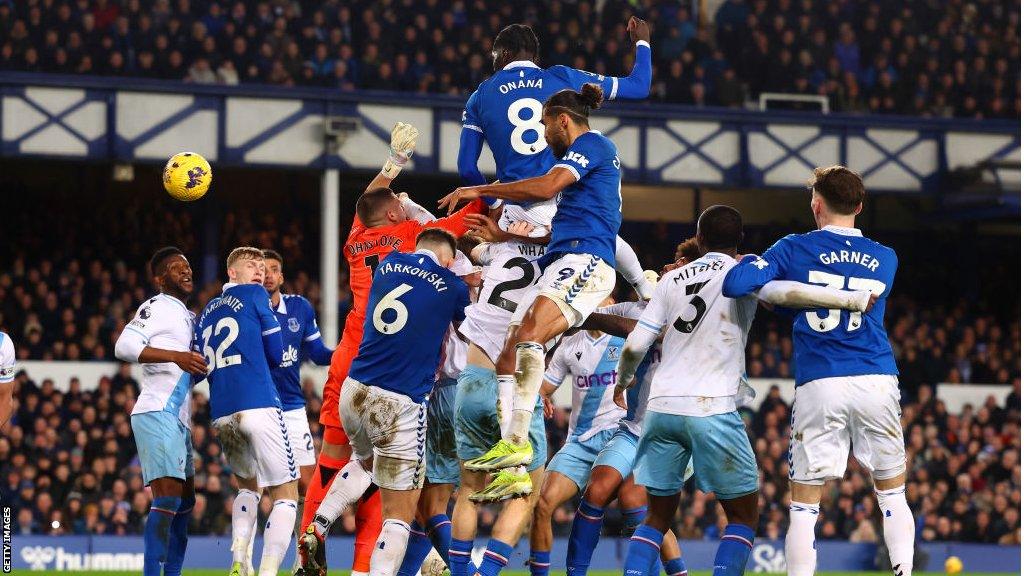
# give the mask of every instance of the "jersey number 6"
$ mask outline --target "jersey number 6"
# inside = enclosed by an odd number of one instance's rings
[[[408,320],[408,309],[402,302],[397,299],[412,289],[412,286],[403,283],[389,292],[378,302],[373,311],[373,324],[377,331],[384,334],[393,334],[398,332],[404,328]],[[395,318],[390,321],[385,321],[383,315],[386,310],[393,310],[395,313]]]

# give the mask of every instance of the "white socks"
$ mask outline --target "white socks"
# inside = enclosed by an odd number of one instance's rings
[[[515,394],[516,380],[515,375],[497,375],[498,389],[498,415],[501,433],[502,437],[507,437],[511,426]]]
[[[915,523],[913,515],[907,503],[905,493],[905,485],[898,488],[876,492],[877,499],[883,518],[883,536],[888,549],[893,571],[896,576],[911,576],[912,572],[914,551]]]
[[[790,523],[785,542],[785,554],[788,576],[813,576],[816,565],[817,553],[814,546],[815,538],[815,526],[819,512],[819,505],[794,502],[790,506]]]
[[[330,526],[342,513],[349,506],[356,502],[370,486],[372,479],[370,474],[364,470],[362,464],[355,460],[351,460],[338,472],[328,492],[319,506],[314,521],[321,534],[326,534]]]
[[[295,500],[281,500],[275,501],[275,503],[265,526],[263,548],[259,569],[259,576],[277,576],[280,565],[291,543],[297,509]]]
[[[241,562],[245,563],[251,541],[254,535],[254,526],[258,512],[259,502],[259,493],[246,489],[240,489],[234,500],[232,508],[232,543],[231,547],[233,562]]]
[[[371,557],[370,564],[370,576],[395,576],[404,558],[410,533],[410,527],[407,523],[393,519],[387,519],[383,523],[380,535]]]
[[[505,439],[516,444],[523,444],[528,442],[530,425],[533,417],[539,391],[543,382],[543,376],[545,367],[544,346],[535,342],[522,342],[516,345],[516,384],[514,394],[514,402],[511,426]]]

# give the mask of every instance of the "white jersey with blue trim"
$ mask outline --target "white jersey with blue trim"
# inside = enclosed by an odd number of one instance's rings
[[[661,363],[662,356],[660,339],[653,343],[636,371],[634,377],[636,384],[626,392],[627,409],[626,414],[619,424],[636,436],[641,436],[643,419],[645,415],[652,382],[655,375]],[[640,318],[648,302],[641,300],[622,302],[598,309],[597,313],[606,314],[636,320]]]
[[[186,352],[191,350],[195,316],[181,301],[172,296],[161,293],[147,300],[140,305],[133,319],[124,328],[141,336],[146,346],[160,349]],[[188,426],[190,422],[190,404],[189,391],[192,377],[173,362],[159,363],[142,363],[143,372],[140,395],[132,411],[132,415],[150,412],[165,411],[177,414],[182,423]]]
[[[0,384],[12,382],[14,380],[16,359],[16,354],[14,345],[9,335],[0,331]]]
[[[720,253],[710,252],[704,256],[663,276],[638,322],[636,329],[644,329],[657,334],[664,332],[661,364],[652,381],[648,405],[649,410],[665,413],[692,416],[704,416],[734,411],[737,407],[736,398],[745,377],[745,349],[748,332],[757,308],[757,299],[751,296],[734,299],[723,296],[722,285],[726,275],[737,263],[733,257]]]
[[[581,331],[564,339],[550,360],[544,377],[546,382],[559,387],[568,375],[572,388],[572,407],[568,431],[570,439],[585,441],[602,431],[616,428],[627,412],[614,403],[614,389],[617,379],[617,365],[624,343],[624,338],[603,334],[597,338],[592,337],[588,331]]]

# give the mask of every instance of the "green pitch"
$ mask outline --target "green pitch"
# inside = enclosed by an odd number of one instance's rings
[[[226,568],[222,570],[185,570],[183,576],[226,576],[227,572]],[[888,572],[818,572],[823,576],[862,576],[876,574],[882,576],[893,576]],[[68,572],[69,576],[75,575],[84,576],[124,576],[128,572]],[[622,572],[606,570],[593,570],[589,573],[598,576],[622,576]],[[989,573],[971,572],[969,576],[1012,576],[1014,572],[995,572]],[[522,570],[507,570],[502,572],[502,576],[528,576],[529,572]],[[34,576],[40,573],[27,570],[16,570],[11,573],[15,576]],[[919,572],[917,576],[944,576],[942,572]],[[332,570],[329,575],[348,576],[348,570]],[[711,576],[711,572],[690,572],[691,576]],[[288,572],[280,572],[281,576],[288,576]],[[558,574],[557,570],[552,570],[551,574]]]
[[[182,576],[226,576],[228,569],[219,570],[185,570]],[[886,572],[820,572],[821,576],[864,576],[869,575],[892,576]],[[124,576],[128,572],[98,571],[84,571],[82,572],[68,572],[68,575],[93,576]],[[596,576],[621,576],[621,571],[590,571],[589,574]],[[1010,576],[1015,573],[965,573],[971,576]],[[528,576],[529,571],[503,571],[502,576]],[[40,573],[24,570],[15,570],[11,573],[16,576],[34,576]],[[349,572],[345,570],[332,570],[329,576],[347,576]],[[943,576],[941,572],[926,572],[924,573],[915,573],[919,576]],[[711,571],[690,572],[692,576],[710,576]],[[281,571],[280,576],[288,576],[287,572]],[[559,573],[553,569],[552,574]]]

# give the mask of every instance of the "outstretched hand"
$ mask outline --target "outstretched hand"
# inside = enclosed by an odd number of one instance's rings
[[[446,209],[448,215],[452,214],[456,209],[458,205],[464,201],[471,201],[480,197],[481,195],[477,187],[460,187],[445,196],[438,201],[438,205],[440,209]]]
[[[649,43],[651,38],[649,25],[646,21],[635,16],[632,16],[627,24],[627,30],[633,43],[640,41],[645,41]]]

